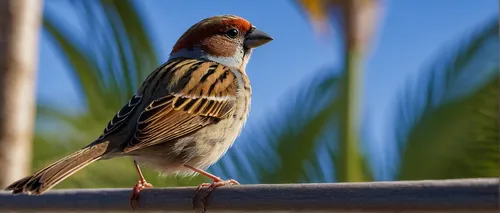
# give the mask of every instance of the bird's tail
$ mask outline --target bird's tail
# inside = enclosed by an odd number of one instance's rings
[[[40,170],[29,176],[23,178],[13,183],[6,188],[6,190],[12,190],[12,194],[26,193],[34,195],[39,195],[50,189],[63,180],[86,166],[95,161],[100,159],[107,150],[108,142],[104,142],[88,146],[71,154],[52,164]]]

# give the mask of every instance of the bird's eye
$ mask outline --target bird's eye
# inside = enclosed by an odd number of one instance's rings
[[[226,35],[231,38],[233,38],[237,37],[237,36],[239,33],[240,32],[236,29],[231,29],[227,31],[226,30]]]

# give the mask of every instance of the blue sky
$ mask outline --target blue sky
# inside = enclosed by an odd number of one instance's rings
[[[249,20],[255,25],[275,38],[272,42],[255,50],[247,69],[253,88],[253,97],[249,125],[255,125],[269,113],[280,109],[289,91],[299,89],[304,85],[303,80],[311,77],[321,69],[330,66],[339,66],[335,50],[335,41],[323,41],[313,34],[311,25],[292,0],[274,0],[236,1],[232,0],[204,1],[185,0],[181,1],[148,0],[143,2],[143,11],[154,34],[161,61],[166,60],[171,48],[179,36],[191,25],[206,17],[222,14],[236,14]],[[364,125],[368,125],[368,135],[373,142],[370,147],[376,151],[384,149],[384,141],[391,137],[392,129],[391,123],[393,113],[391,109],[402,87],[408,79],[413,77],[430,62],[440,48],[454,41],[487,19],[497,14],[498,5],[496,0],[386,0],[381,26],[364,64],[362,107],[363,117],[369,120],[360,122]],[[68,69],[50,43],[46,36],[42,35],[41,40],[37,93],[39,98],[70,107],[78,107],[79,99],[68,73]],[[73,16],[60,1],[46,1],[46,6],[64,8],[58,11],[64,18]]]

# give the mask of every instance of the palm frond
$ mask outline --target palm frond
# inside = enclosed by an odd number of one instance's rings
[[[274,145],[274,150],[276,151],[279,164],[271,170],[262,170],[261,177],[262,181],[268,183],[289,183],[300,182],[305,177],[304,165],[307,161],[310,167],[319,167],[314,154],[317,150],[319,138],[326,137],[325,134],[327,125],[338,113],[338,101],[335,94],[335,88],[338,84],[338,77],[331,74],[323,78],[326,80],[321,82],[319,87],[312,86],[298,93],[289,109],[286,113],[282,113],[283,120],[277,120],[271,121],[263,128],[270,127],[269,133],[267,133],[265,142]]]
[[[400,163],[397,170],[397,179],[431,179],[478,177],[489,177],[498,176],[499,149],[498,138],[498,70],[498,23],[496,18],[491,21],[481,30],[459,45],[458,50],[449,51],[436,58],[428,73],[423,74],[421,79],[413,85],[413,90],[408,90],[401,99],[399,112],[396,116],[396,139],[398,143]],[[444,59],[442,55],[450,56]]]

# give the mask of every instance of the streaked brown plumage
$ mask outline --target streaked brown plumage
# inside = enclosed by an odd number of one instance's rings
[[[250,106],[251,92],[250,82],[245,72],[245,68],[253,48],[269,42],[272,38],[257,29],[244,19],[236,16],[224,15],[205,19],[194,25],[178,40],[171,53],[169,60],[150,74],[137,92],[110,121],[99,138],[84,148],[8,186],[6,190],[11,190],[15,193],[42,194],[75,172],[95,161],[123,156],[132,156],[136,164],[140,178],[134,189],[131,199],[137,199],[140,191],[146,187],[152,187],[144,179],[137,163],[148,165],[166,174],[174,174],[191,175],[197,172],[214,180],[211,189],[226,183],[238,183],[234,181],[227,182],[203,171],[218,160],[230,147],[240,132],[247,118]]]

